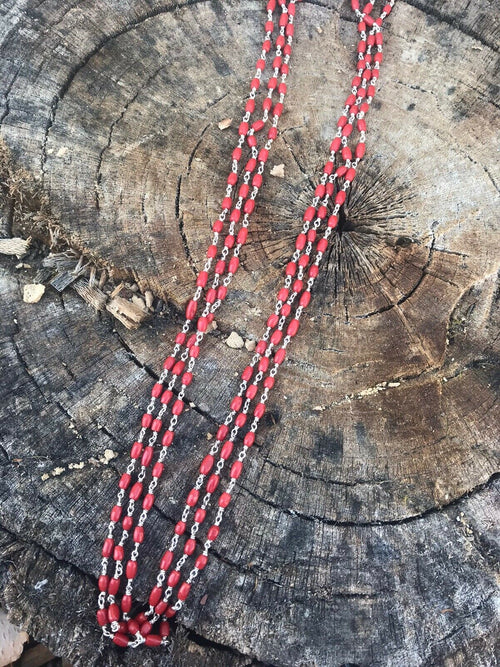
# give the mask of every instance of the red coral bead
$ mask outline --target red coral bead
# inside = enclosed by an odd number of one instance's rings
[[[134,542],[138,543],[142,543],[144,539],[144,528],[141,526],[136,526],[134,530],[133,537]]]
[[[152,459],[153,453],[153,447],[149,446],[147,446],[144,450],[141,461],[141,464],[146,467],[150,464]]]
[[[196,300],[190,300],[187,305],[186,308],[186,317],[188,320],[192,320],[196,313],[197,309],[197,305],[198,305]]]
[[[186,528],[186,522],[182,521],[178,521],[176,525],[175,526],[174,532],[178,535],[182,535],[185,532]]]
[[[117,645],[121,647],[128,647],[129,643],[129,641],[128,637],[124,634],[120,633],[116,633],[114,636],[112,641]]]
[[[135,561],[130,560],[127,562],[126,569],[126,576],[128,579],[132,579],[136,577],[137,571],[137,562]]]
[[[342,205],[344,204],[346,197],[346,192],[342,190],[338,192],[335,197],[335,204]]]
[[[150,634],[146,637],[145,642],[146,646],[151,647],[157,647],[161,645],[162,638],[161,635],[154,634]]]
[[[242,470],[243,465],[242,461],[238,461],[233,462],[230,472],[230,477],[235,479],[239,478],[240,475]]]
[[[139,498],[142,493],[143,487],[142,483],[138,482],[136,482],[132,487],[129,493],[131,499],[136,500]]]
[[[229,493],[225,492],[221,494],[221,495],[218,502],[219,506],[219,507],[226,508],[229,504],[231,500],[231,496]]]
[[[177,595],[179,600],[185,600],[187,597],[190,591],[191,586],[188,582],[183,582],[179,588],[178,593]]]
[[[122,523],[123,529],[128,531],[132,528],[133,522],[133,517],[128,515],[123,518]]]
[[[173,552],[169,550],[168,550],[166,551],[165,551],[160,562],[160,569],[165,570],[167,570],[170,566],[172,562],[173,558]]]
[[[162,394],[161,399],[161,403],[165,405],[169,403],[173,396],[173,392],[171,390],[167,390]]]
[[[109,577],[106,575],[100,575],[98,579],[98,587],[100,591],[107,591],[109,581]]]
[[[214,461],[214,457],[211,455],[207,455],[203,460],[200,466],[200,473],[204,475],[205,475],[209,472],[213,465]]]
[[[114,603],[113,603],[109,606],[108,611],[108,617],[110,622],[115,622],[119,620],[120,616],[120,611],[118,605]]]
[[[152,422],[153,418],[151,414],[145,413],[142,417],[141,423],[143,428],[149,428]]]
[[[220,457],[225,460],[228,459],[232,452],[233,448],[233,442],[231,441],[226,441],[223,446],[220,453]]]
[[[188,555],[192,555],[194,552],[196,548],[196,542],[195,540],[190,538],[190,539],[186,540],[186,542],[184,546],[184,553]]]
[[[272,389],[273,387],[275,382],[274,377],[269,376],[265,378],[264,383],[263,382],[265,388]]]
[[[207,533],[207,539],[211,541],[213,541],[218,537],[219,533],[219,527],[215,525],[212,525],[209,529]]]
[[[105,609],[101,609],[97,611],[97,621],[99,625],[103,626],[107,624],[108,622],[108,617],[107,610]]]
[[[266,407],[264,403],[258,403],[255,408],[254,411],[254,416],[258,418],[259,420],[264,415]]]
[[[148,601],[151,606],[155,606],[160,600],[162,596],[162,587],[156,586],[151,590]]]
[[[138,631],[139,633],[139,623],[134,619],[130,619],[127,623],[128,628],[128,632],[132,635],[135,635]]]
[[[153,507],[154,503],[154,495],[151,493],[147,493],[143,499],[142,508],[148,511]]]
[[[127,473],[124,473],[121,477],[119,483],[119,488],[124,489],[125,489],[129,486],[131,479],[131,475]]]
[[[186,504],[192,507],[197,503],[199,496],[199,492],[198,490],[193,488],[189,493],[187,497]]]
[[[256,384],[251,384],[247,389],[245,393],[245,396],[251,400],[256,396],[258,388]]]
[[[152,629],[152,625],[148,620],[141,625],[140,629],[140,633],[145,637],[150,634],[150,633]]]
[[[230,404],[230,409],[236,411],[237,411],[241,408],[242,402],[242,398],[241,396],[237,396],[232,399],[232,400]]]
[[[274,359],[275,363],[280,364],[284,361],[286,354],[286,349],[282,348],[278,350],[274,356]]]
[[[205,569],[203,568],[207,565],[208,558],[205,554],[200,554],[197,558],[195,562],[195,567],[200,570]]]
[[[180,579],[180,572],[177,570],[173,570],[169,575],[167,579],[167,585],[171,587],[175,587],[179,581]]]
[[[208,493],[213,493],[216,489],[219,483],[220,479],[220,477],[216,474],[212,474],[208,480],[206,488]]]
[[[161,477],[162,474],[164,469],[164,465],[160,462],[156,462],[153,467],[152,472],[152,476],[157,478]]]
[[[168,622],[163,620],[160,624],[160,628],[159,632],[162,637],[165,637],[170,635],[170,626]]]
[[[120,585],[120,580],[114,577],[110,580],[108,588],[108,593],[112,595],[116,595],[118,592]]]
[[[121,514],[122,510],[122,506],[116,505],[112,508],[110,515],[110,517],[111,521],[116,522],[120,519]]]
[[[246,422],[247,416],[245,413],[239,413],[236,418],[235,421],[235,425],[239,427],[239,428],[243,427]]]
[[[183,400],[177,399],[174,403],[172,407],[172,414],[177,416],[181,414],[183,410],[184,406]]]
[[[173,440],[174,434],[174,432],[170,430],[167,430],[163,436],[162,441],[162,445],[167,447],[171,445]]]
[[[254,444],[255,438],[255,433],[251,431],[245,435],[244,440],[244,444],[245,446],[250,447]]]
[[[114,542],[112,538],[106,538],[103,545],[102,551],[102,555],[103,557],[107,557],[111,556],[114,546]]]
[[[194,521],[201,524],[205,520],[206,514],[206,510],[202,509],[203,508],[198,508],[195,512],[194,517]]]
[[[119,545],[114,546],[113,554],[113,558],[115,561],[119,561],[123,560],[124,556],[124,551],[123,546]]]

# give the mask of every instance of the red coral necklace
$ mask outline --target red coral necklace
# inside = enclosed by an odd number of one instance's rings
[[[350,0],[357,19],[359,36],[356,70],[325,166],[311,204],[303,214],[303,226],[295,241],[295,249],[285,269],[284,281],[250,364],[243,369],[238,393],[231,401],[226,419],[218,428],[215,441],[200,465],[198,478],[188,496],[168,547],[159,560],[159,571],[147,603],[140,612],[132,597],[146,519],[154,503],[154,493],[183,411],[185,394],[194,377],[193,373],[208,327],[227,294],[228,288],[239,265],[239,255],[247,237],[250,222],[272,144],[276,138],[286,96],[297,0],[268,0],[263,46],[238,132],[238,143],[232,153],[231,167],[219,217],[212,225],[213,236],[203,269],[198,274],[195,293],[186,308],[186,320],[176,338],[172,353],[165,361],[158,382],[154,384],[137,440],[132,444],[130,463],[119,481],[119,488],[102,551],[97,620],[104,634],[121,647],[156,646],[169,644],[169,620],[182,608],[194,581],[207,564],[210,548],[219,535],[220,526],[256,432],[280,366],[284,362],[288,345],[298,331],[301,317],[308,304],[330,236],[338,226],[338,216],[365,150],[366,126],[365,116],[374,97],[382,56],[382,24],[396,0],[386,3],[377,19],[372,17],[372,2],[359,9],[359,0]],[[253,120],[260,90],[267,87],[267,93],[261,92],[261,117]],[[272,70],[264,87],[263,75],[273,52]],[[240,430],[245,430],[240,451],[233,451]],[[248,156],[241,178],[239,172],[245,146]],[[223,468],[230,469],[224,481]]]

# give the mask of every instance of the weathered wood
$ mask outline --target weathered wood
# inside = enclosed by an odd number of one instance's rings
[[[493,665],[498,632],[495,513],[498,490],[498,420],[496,413],[498,346],[498,247],[495,234],[498,172],[494,155],[498,118],[494,75],[498,26],[494,4],[399,2],[389,20],[380,88],[369,122],[368,154],[348,202],[342,233],[334,242],[305,321],[289,355],[207,571],[196,583],[179,623],[191,633],[175,642],[172,655],[144,650],[127,653],[100,641],[94,613],[99,551],[110,503],[149,389],[171,344],[203,257],[224,184],[236,131],[241,105],[258,48],[264,12],[260,3],[110,1],[89,3],[11,0],[0,6],[0,130],[16,164],[37,179],[69,246],[101,261],[114,280],[133,280],[169,305],[129,331],[104,312],[96,313],[71,286],[60,293],[49,287],[38,304],[23,303],[22,290],[44,267],[35,247],[23,261],[33,267],[16,269],[17,258],[1,258],[3,475],[0,490],[2,603],[32,636],[77,665],[246,665],[262,663],[277,665]],[[224,416],[250,352],[223,343],[233,329],[245,339],[258,339],[333,132],[345,93],[357,33],[346,2],[301,3],[287,105],[269,167],[284,164],[284,178],[268,177],[234,286],[208,337],[188,399],[193,404],[180,428],[147,537],[145,570],[153,571],[211,433]],[[31,201],[19,184],[2,204],[10,236],[50,236],[48,223],[16,213],[16,200]],[[152,579],[141,575],[142,591]]]

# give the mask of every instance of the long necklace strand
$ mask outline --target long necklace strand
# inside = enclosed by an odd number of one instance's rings
[[[212,226],[213,236],[202,272],[198,274],[195,293],[187,305],[185,323],[175,338],[175,346],[151,392],[151,400],[141,420],[141,430],[131,449],[131,461],[119,481],[119,488],[102,550],[97,619],[104,634],[123,647],[168,645],[170,630],[168,621],[181,609],[199,572],[207,566],[209,550],[219,534],[224,512],[230,501],[249,449],[252,445],[278,370],[285,358],[287,347],[298,331],[302,314],[310,302],[312,289],[331,235],[338,225],[338,215],[365,151],[366,129],[365,116],[374,97],[382,56],[382,24],[396,1],[387,2],[378,18],[372,18],[373,3],[367,3],[360,11],[358,0],[351,0],[351,6],[357,18],[359,37],[356,70],[326,163],[312,202],[303,215],[303,226],[295,241],[295,251],[286,266],[283,285],[278,292],[274,310],[266,321],[266,328],[249,365],[242,371],[238,394],[231,400],[228,414],[217,430],[215,441],[201,463],[197,480],[188,494],[180,520],[176,523],[168,549],[161,556],[156,582],[150,592],[146,609],[131,615],[133,586],[137,573],[140,546],[144,540],[144,524],[154,503],[154,492],[164,469],[164,461],[175,436],[175,428],[183,412],[185,391],[193,379],[193,371],[208,327],[226,295],[233,276],[238,269],[240,251],[246,241],[250,222],[272,144],[276,138],[286,92],[294,30],[295,0],[268,0],[264,42],[238,131],[239,139],[231,157],[231,168],[219,216]],[[216,513],[198,555],[196,537],[205,520],[225,465],[230,465],[229,480],[216,502]],[[272,47],[275,53],[262,107],[262,118],[252,122],[257,96]],[[249,416],[253,416],[237,457],[232,453],[239,430],[245,427]],[[125,545],[131,536],[133,544],[125,566],[124,590],[120,602],[116,600],[124,578]],[[165,426],[167,410],[170,414],[157,459],[153,462],[157,440]],[[247,146],[250,150],[237,194],[241,158]],[[192,569],[181,584],[182,569],[191,556]],[[258,149],[258,142],[266,125],[270,125],[264,145]],[[220,237],[229,214],[229,224],[221,248]],[[114,538],[115,527],[121,522],[122,531],[119,539]],[[171,570],[182,537],[182,553]],[[274,19],[277,5],[281,12],[276,27]],[[355,127],[359,136],[355,143],[351,137]],[[200,303],[204,309],[195,321]],[[113,577],[107,574],[114,561]],[[144,441],[149,431],[150,436],[146,447]],[[275,26],[279,31],[272,42]],[[177,599],[169,604],[174,591]],[[140,514],[134,525],[134,514]],[[149,484],[144,483],[149,471]]]

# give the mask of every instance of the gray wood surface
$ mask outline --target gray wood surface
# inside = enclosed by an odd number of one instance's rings
[[[495,3],[400,1],[388,21],[380,87],[368,120],[367,154],[347,205],[343,233],[334,240],[305,321],[293,344],[206,571],[200,576],[180,617],[172,653],[142,649],[126,653],[102,640],[94,618],[99,555],[110,505],[152,383],[170,349],[204,255],[224,187],[242,103],[258,52],[265,12],[259,2],[7,0],[0,5],[0,111],[3,236],[32,236],[31,253],[21,260],[0,256],[2,374],[1,379],[0,602],[31,635],[76,665],[317,665],[490,667],[498,657],[498,375],[498,166],[495,161],[498,129],[498,13]],[[223,341],[233,329],[246,338],[259,338],[327,151],[352,73],[356,27],[347,1],[300,3],[286,108],[269,165],[284,164],[285,178],[268,177],[259,200],[239,273],[207,339],[188,398],[192,404],[181,423],[151,518],[139,590],[151,585],[157,561],[218,422],[224,418],[250,352],[228,348]],[[95,311],[71,285],[60,292],[50,286],[38,304],[23,303],[23,284],[50,280],[47,243],[56,228],[61,241],[107,270],[110,285],[133,281],[167,303],[131,331],[105,311]],[[217,126],[224,118],[235,119],[227,130]]]

